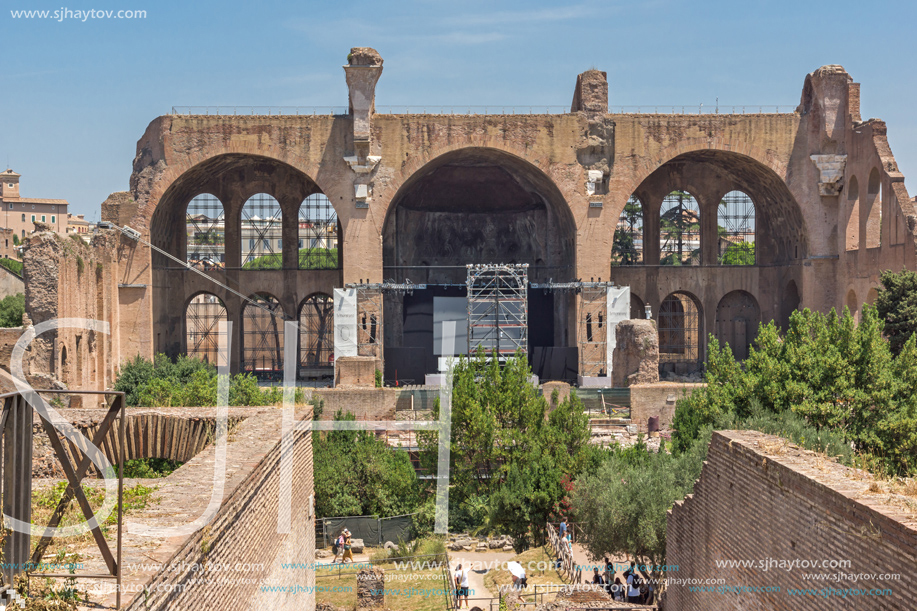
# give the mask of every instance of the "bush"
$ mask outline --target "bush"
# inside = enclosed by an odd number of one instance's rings
[[[737,363],[728,348],[721,348],[712,337],[708,349],[707,386],[678,401],[673,422],[675,448],[683,451],[697,438],[701,430],[731,416],[740,421],[764,414],[794,413],[799,421],[787,418],[781,426],[789,428],[807,426],[821,435],[833,432],[854,448],[859,457],[883,475],[906,475],[917,472],[917,338],[910,336],[896,357],[882,334],[884,326],[875,309],[867,306],[863,311],[861,323],[856,324],[849,312],[822,314],[805,310],[792,313],[788,331],[782,337],[774,323],[761,326],[755,344],[744,364]]]
[[[24,312],[24,293],[18,293],[4,298],[0,302],[0,327],[9,328],[22,326],[22,319]],[[1,262],[6,259],[0,259]]]
[[[23,262],[14,259],[4,258],[0,258],[0,264],[4,267],[21,277],[23,270]]]

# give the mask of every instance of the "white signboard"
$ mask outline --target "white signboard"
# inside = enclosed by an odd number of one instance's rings
[[[607,375],[610,377],[612,373],[613,359],[613,353],[616,343],[616,327],[617,323],[630,318],[630,287],[616,287],[607,288],[607,338],[606,342],[607,346]]]
[[[335,360],[342,356],[358,356],[357,331],[357,289],[334,289],[334,356]]]

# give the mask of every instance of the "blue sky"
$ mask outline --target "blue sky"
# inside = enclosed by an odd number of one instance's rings
[[[377,92],[378,105],[570,105],[576,74],[592,67],[608,72],[611,105],[714,105],[798,104],[805,74],[824,64],[841,63],[862,86],[862,116],[883,118],[888,124],[890,141],[912,196],[917,188],[917,51],[913,39],[917,2],[885,2],[645,0],[641,2],[505,0],[445,2],[441,0],[318,2],[229,1],[211,4],[141,0],[48,3],[29,0],[6,0],[0,17],[4,83],[0,95],[5,120],[0,139],[0,163],[23,174],[23,196],[65,198],[71,202],[71,211],[98,221],[100,204],[110,192],[127,189],[136,142],[152,119],[180,105],[346,105],[347,97],[342,65],[351,46],[374,46],[386,61]],[[12,18],[10,11],[24,9],[145,9],[146,19],[41,20]]]

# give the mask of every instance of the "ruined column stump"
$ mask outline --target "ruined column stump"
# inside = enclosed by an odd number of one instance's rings
[[[619,322],[616,327],[616,344],[613,354],[612,383],[614,387],[625,387],[639,384],[659,382],[659,346],[657,329],[654,321],[635,319]]]
[[[370,568],[360,570],[357,575],[357,609],[383,609],[385,601],[384,593],[385,583],[385,573],[384,569]]]

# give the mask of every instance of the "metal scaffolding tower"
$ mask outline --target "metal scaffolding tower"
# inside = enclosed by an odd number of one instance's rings
[[[527,278],[528,264],[483,264],[485,265],[467,265],[468,339],[469,354],[474,353],[480,346],[488,354],[495,353],[500,357],[509,357],[519,350],[528,354],[528,337],[527,318],[528,312],[527,295],[528,283]]]

